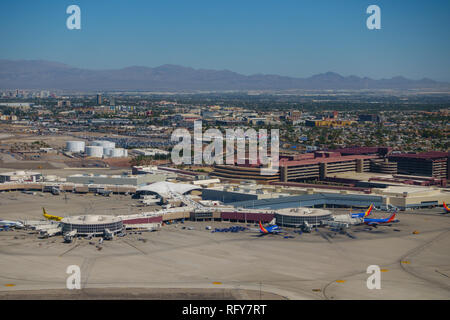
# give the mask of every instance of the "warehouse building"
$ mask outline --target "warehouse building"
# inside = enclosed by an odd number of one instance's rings
[[[14,172],[5,172],[0,174],[0,183],[11,182],[35,182],[39,181],[42,177],[42,174],[38,172],[24,171],[16,171]]]

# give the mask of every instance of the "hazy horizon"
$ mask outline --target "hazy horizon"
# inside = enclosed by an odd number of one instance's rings
[[[189,66],[173,63],[168,63],[157,65],[135,65],[131,64],[115,68],[89,68],[81,66],[76,66],[66,63],[59,61],[53,61],[42,59],[8,59],[0,58],[0,60],[18,62],[40,62],[55,63],[65,65],[72,68],[95,71],[105,71],[120,70],[124,69],[137,67],[138,68],[157,68],[167,66],[173,66],[192,69],[197,71],[201,70],[216,71],[227,71],[235,73],[246,76],[253,76],[257,75],[272,76],[270,75],[285,77],[297,78],[302,79],[324,74],[337,74],[344,77],[350,77],[354,76],[362,78],[369,78],[373,80],[377,80],[390,79],[398,77],[402,77],[409,80],[422,80],[426,79],[446,83],[450,83],[450,81],[441,81],[431,78],[425,77],[419,78],[415,78],[405,77],[404,75],[400,74],[389,77],[385,77],[375,78],[364,75],[348,74],[336,72],[332,70],[327,71],[318,73],[320,72],[313,73],[309,75],[299,76],[292,76],[280,74],[273,74],[258,72],[249,74],[243,73],[233,70],[228,69],[200,68]]]
[[[377,79],[387,79],[398,76],[416,80],[427,78],[439,81],[450,82],[450,43],[444,39],[450,38],[450,2],[441,0],[397,2],[382,0],[374,2],[351,0],[341,3],[329,0],[313,1],[251,1],[243,3],[238,1],[214,2],[200,0],[192,3],[176,0],[153,2],[137,0],[112,2],[103,0],[54,1],[7,0],[0,2],[0,26],[2,31],[3,49],[0,53],[0,59],[57,61],[78,68],[94,70],[117,69],[132,66],[154,67],[166,64],[173,64],[197,69],[228,70],[244,75],[269,74],[300,78],[328,72],[333,72],[346,76],[352,75]],[[66,8],[73,3],[81,7],[81,30],[68,30],[66,26]],[[377,4],[381,9],[381,30],[368,30],[366,26],[367,6]]]

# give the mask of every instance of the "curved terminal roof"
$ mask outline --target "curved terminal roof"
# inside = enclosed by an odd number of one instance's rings
[[[193,190],[200,190],[203,188],[191,184],[173,183],[164,181],[160,181],[155,183],[138,188],[135,192],[140,192],[144,191],[151,192],[157,194],[162,197],[167,197],[171,195],[171,193],[180,194],[184,194],[189,192]]]
[[[277,213],[281,215],[288,216],[310,216],[314,217],[315,216],[319,217],[324,216],[331,215],[331,211],[322,209],[308,208],[285,208],[287,209],[283,209],[277,210]]]
[[[118,217],[105,215],[82,215],[80,216],[75,216],[63,218],[61,222],[63,223],[70,224],[82,225],[84,224],[88,225],[97,224],[107,224],[121,221],[122,219]]]

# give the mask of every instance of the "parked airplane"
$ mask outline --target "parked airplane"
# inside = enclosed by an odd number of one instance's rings
[[[45,208],[41,208],[43,209],[43,215],[46,219],[56,221],[60,221],[64,218],[61,217],[47,214]]]
[[[268,234],[277,234],[281,232],[281,231],[278,226],[279,225],[271,225],[267,227],[264,227],[260,220],[259,225],[260,229],[260,233],[263,235]]]
[[[372,210],[373,210],[373,204],[371,204],[368,209],[364,212],[360,213],[351,213],[351,218],[365,218],[370,215]]]
[[[23,223],[22,223],[18,221],[0,220],[0,227],[9,227],[22,228],[24,227]]]
[[[396,214],[397,213],[393,213],[389,218],[381,219],[380,219],[365,218],[363,223],[368,225],[376,228],[379,225],[396,222],[394,221]]]
[[[444,202],[443,201],[443,206],[445,210],[444,214],[445,213],[450,213],[450,207],[448,207],[448,205]]]

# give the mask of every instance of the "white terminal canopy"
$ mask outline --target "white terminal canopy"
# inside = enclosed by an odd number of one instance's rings
[[[184,194],[193,190],[201,190],[201,187],[190,184],[174,183],[163,181],[158,182],[138,188],[136,192],[144,191],[151,192],[157,194],[162,197],[169,197],[171,193],[180,194]]]

